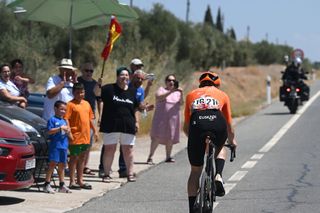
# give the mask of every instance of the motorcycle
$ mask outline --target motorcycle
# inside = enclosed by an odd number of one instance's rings
[[[280,101],[285,103],[283,104],[286,106],[287,106],[291,114],[295,114],[297,110],[299,105],[302,105],[302,97],[301,99],[302,93],[302,89],[298,85],[296,82],[289,81],[285,81],[283,86],[281,87],[280,88]]]

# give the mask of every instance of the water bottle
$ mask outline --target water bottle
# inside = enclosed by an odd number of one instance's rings
[[[142,113],[142,118],[146,118],[147,116],[147,110],[145,108]]]

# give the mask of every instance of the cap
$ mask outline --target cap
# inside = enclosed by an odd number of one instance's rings
[[[144,66],[142,61],[140,59],[136,58],[134,58],[133,60],[132,58],[131,64],[136,65],[140,65]]]
[[[60,63],[58,67],[61,68],[69,69],[72,70],[76,70],[75,66],[74,68],[73,65],[72,61],[71,59],[63,58]]]
[[[116,69],[117,76],[119,76],[121,72],[125,70],[128,71],[129,75],[131,73],[129,69],[127,67],[123,66],[119,67]]]

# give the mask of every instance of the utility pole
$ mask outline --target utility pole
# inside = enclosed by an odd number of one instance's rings
[[[133,0],[130,0],[130,7],[134,6],[133,5]]]
[[[246,35],[247,39],[246,37],[247,42],[249,42],[250,37],[249,39],[250,35],[250,26],[247,26],[247,37]]]
[[[269,37],[268,33],[266,33],[266,40],[268,43],[268,37]]]
[[[189,17],[190,7],[190,0],[187,0],[187,4],[186,17],[186,23],[190,22],[189,21]]]

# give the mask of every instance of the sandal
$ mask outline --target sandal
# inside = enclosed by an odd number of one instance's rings
[[[171,157],[168,158],[164,161],[167,163],[174,163],[175,161],[175,159]]]
[[[129,182],[136,182],[136,178],[135,175],[128,175],[127,180]]]
[[[83,184],[79,186],[83,189],[91,190],[92,188],[92,186],[90,184],[86,183]]]
[[[109,183],[111,182],[112,178],[110,175],[106,175],[102,177],[102,182]]]
[[[91,171],[88,167],[85,167],[83,173],[89,175],[95,175],[95,173]]]
[[[147,160],[147,164],[152,165],[154,165],[152,158],[148,158]]]
[[[69,187],[69,189],[78,190],[82,189],[81,188],[81,186],[77,184],[70,184]]]

